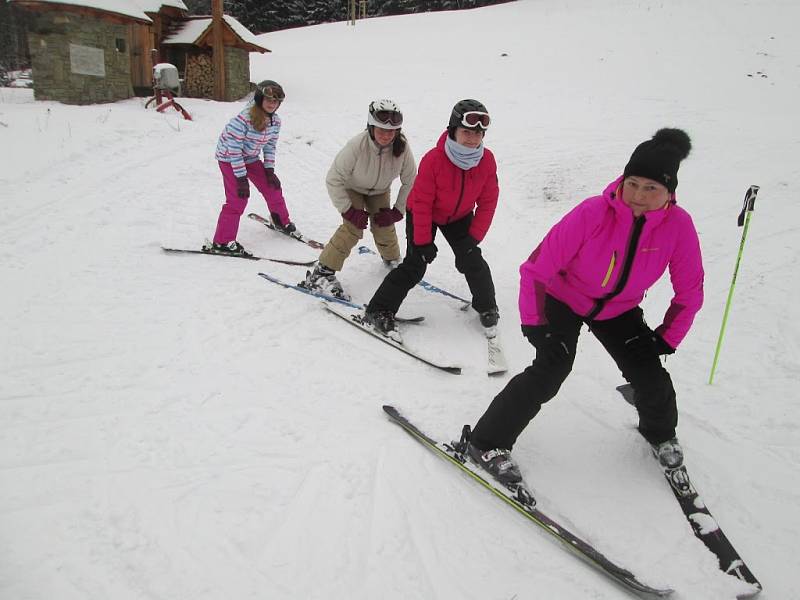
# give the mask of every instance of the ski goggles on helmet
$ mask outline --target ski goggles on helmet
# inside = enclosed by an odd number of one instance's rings
[[[271,85],[266,86],[258,88],[261,93],[265,99],[276,100],[280,102],[284,101],[285,95],[283,90]]]
[[[379,110],[372,113],[374,120],[380,124],[390,125],[396,127],[402,125],[403,121],[403,116],[401,112],[389,110]]]
[[[472,129],[481,128],[484,130],[488,129],[491,121],[489,114],[481,111],[468,111],[463,114],[460,123],[461,126]]]

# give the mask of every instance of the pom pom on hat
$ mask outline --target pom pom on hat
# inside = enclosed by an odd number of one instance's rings
[[[637,176],[648,178],[658,182],[665,186],[671,193],[675,191],[678,183],[677,173],[681,161],[687,157],[691,150],[691,139],[684,130],[672,128],[662,128],[656,132],[652,138],[638,145],[634,151],[623,173],[624,177]]]

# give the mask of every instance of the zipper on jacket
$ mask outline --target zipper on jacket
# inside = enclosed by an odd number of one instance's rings
[[[624,288],[627,283],[635,256],[639,238],[640,238],[645,221],[644,214],[635,219],[619,280],[613,290],[595,302],[595,307],[585,316],[586,320],[592,320],[601,312],[608,300],[618,295]]]
[[[615,267],[616,263],[616,251],[613,251],[611,259],[607,272],[601,284],[601,287],[606,287]]]
[[[455,206],[454,210],[448,218],[447,223],[454,217],[458,210],[463,199],[464,190],[465,186],[465,181],[466,171],[462,170],[461,173],[462,176],[461,181],[461,187],[458,200]]]
[[[379,183],[381,173],[382,165],[383,149],[379,148],[378,151],[379,164],[375,183],[373,185],[370,189],[370,191],[374,191],[376,188],[378,181]]]

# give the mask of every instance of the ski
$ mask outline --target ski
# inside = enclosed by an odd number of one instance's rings
[[[276,232],[296,240],[313,248],[320,250],[324,248],[324,244],[321,243],[312,239],[307,238],[301,234],[297,233],[286,233],[275,227],[275,226],[270,220],[266,219],[255,213],[249,213],[247,217],[253,220]]]
[[[709,510],[692,483],[685,465],[675,469],[667,468],[658,463],[681,509],[692,527],[694,533],[717,558],[722,571],[754,586],[756,590],[751,594],[738,597],[742,598],[756,596],[762,589],[761,585],[736,551]],[[630,384],[617,386],[617,390],[630,405],[635,406],[634,390]]]
[[[290,265],[299,266],[313,266],[317,260],[309,261],[296,261],[285,259],[281,259],[264,257],[240,255],[204,250],[171,248],[162,246],[162,250],[169,253],[177,253],[200,254],[215,256],[220,256],[244,259],[259,261],[263,260]]]
[[[461,367],[457,366],[444,364],[428,358],[380,333],[376,331],[370,326],[364,323],[362,319],[363,315],[363,309],[357,306],[358,312],[348,311],[340,308],[340,304],[334,304],[326,301],[322,303],[327,310],[348,323],[373,336],[400,351],[424,363],[436,368],[452,374],[461,374]]]
[[[496,334],[492,337],[487,336],[487,351],[488,357],[487,370],[487,374],[491,376],[503,374],[507,372],[508,368],[503,349]]]
[[[471,305],[471,301],[468,300],[432,284],[422,279],[417,285],[430,292],[437,293],[456,300],[462,303],[461,310],[465,310],[469,309]],[[378,255],[375,251],[363,245],[358,247],[358,253],[362,255],[365,254]]]
[[[424,433],[404,416],[394,406],[384,405],[383,409],[390,419],[401,427],[424,446],[460,469],[473,479],[565,546],[600,572],[628,590],[647,597],[666,597],[674,590],[654,588],[639,581],[634,574],[613,562],[592,546],[562,526],[530,503],[523,503],[504,487],[492,479],[485,477],[481,469],[467,460],[464,455],[456,451],[453,446],[436,441]]]
[[[354,302],[312,290],[296,285],[285,282],[267,273],[259,272],[258,275],[266,280],[288,289],[292,289],[328,302],[335,302],[355,309],[362,310],[366,306],[362,304],[358,304]],[[425,316],[414,316],[412,317],[396,317],[396,321],[404,323],[420,323],[424,320]]]

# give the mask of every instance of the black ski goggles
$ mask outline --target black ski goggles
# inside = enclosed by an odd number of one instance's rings
[[[377,122],[388,125],[399,126],[403,124],[403,116],[401,112],[388,110],[380,110],[373,113],[374,118]]]
[[[460,124],[466,128],[481,128],[484,130],[488,129],[491,121],[489,114],[485,112],[477,111],[468,111],[463,114]]]

